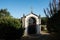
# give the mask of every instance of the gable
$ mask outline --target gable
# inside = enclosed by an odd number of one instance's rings
[[[33,13],[29,13],[31,14],[26,15],[26,18],[28,16],[32,16],[39,17],[39,16]]]

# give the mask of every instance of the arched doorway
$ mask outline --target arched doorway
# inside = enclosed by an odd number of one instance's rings
[[[28,21],[28,34],[36,34],[37,31],[36,26],[36,19],[34,17],[30,17]]]

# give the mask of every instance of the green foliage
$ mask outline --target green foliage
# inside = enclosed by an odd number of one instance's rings
[[[0,38],[7,39],[18,39],[22,36],[24,32],[24,28],[21,27],[21,21],[20,23],[19,19],[17,19],[9,17],[4,17],[0,18]]]
[[[52,1],[52,4],[50,1],[49,6],[49,7],[45,9],[44,8],[44,12],[46,16],[48,19],[58,12],[59,9],[60,11],[60,0],[57,0],[59,2],[56,2],[56,0],[52,0],[54,1]]]
[[[60,16],[59,17],[60,13],[59,15],[60,11],[60,0],[58,2],[58,3],[55,1],[57,0],[53,0],[52,4],[50,1],[49,6],[49,10],[47,7],[47,13],[45,9],[44,8],[44,12],[47,17],[47,28],[49,33],[55,32],[53,33],[58,33],[59,29],[58,31],[60,24],[60,20],[59,22],[60,18],[59,20]],[[57,3],[59,5],[56,5]]]
[[[6,10],[8,9],[0,9],[0,17],[10,16],[10,13]]]
[[[45,9],[44,8],[44,12],[48,20],[47,21],[47,29],[50,34],[54,37],[52,40],[54,39],[55,40],[60,40],[60,0],[59,1],[57,0],[59,2],[56,2],[56,0],[52,0],[54,1],[48,5],[50,5],[48,10],[48,7],[47,9],[47,13]],[[56,4],[57,4],[57,5],[56,6]]]
[[[42,17],[41,19],[41,23],[42,25],[46,25],[47,23],[47,18],[46,17]]]
[[[17,19],[12,18],[8,17],[2,17],[4,18],[0,18],[0,26],[3,26],[14,27],[18,28],[21,27],[21,24],[19,20]]]
[[[48,21],[47,27],[50,32],[59,33],[60,33],[59,29],[60,31],[60,18],[59,20],[60,16],[60,9],[58,12],[51,17]]]
[[[1,9],[0,12],[0,40],[1,38],[4,39],[18,39],[22,36],[24,32],[24,28],[21,27],[22,24],[20,19],[13,18],[10,14],[6,9]]]

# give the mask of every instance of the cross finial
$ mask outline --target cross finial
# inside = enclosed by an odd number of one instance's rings
[[[31,13],[33,13],[33,8],[31,6]]]

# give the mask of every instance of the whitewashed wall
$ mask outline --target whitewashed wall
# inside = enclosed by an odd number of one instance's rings
[[[40,34],[41,29],[41,25],[38,24],[41,24],[41,19],[39,18],[40,17],[33,14],[30,14],[26,16],[25,21],[25,30],[24,34],[27,35],[28,35],[28,31],[27,33],[28,27],[28,22],[29,18],[33,17],[34,19],[35,17],[36,21],[37,27],[36,25],[37,30],[37,34]]]

